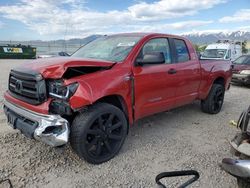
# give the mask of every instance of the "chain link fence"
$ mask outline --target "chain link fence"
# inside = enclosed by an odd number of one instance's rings
[[[68,52],[66,53],[71,54],[74,52],[83,45],[85,44],[83,43],[79,42],[70,42],[62,40],[58,40],[60,41],[0,41],[0,45],[19,45],[17,44],[25,45],[29,45],[33,47],[36,47],[37,55],[48,55],[60,52]]]

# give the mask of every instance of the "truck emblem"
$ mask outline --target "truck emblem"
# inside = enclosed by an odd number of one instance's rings
[[[20,92],[22,88],[22,81],[18,80],[15,82],[15,88],[16,92]]]

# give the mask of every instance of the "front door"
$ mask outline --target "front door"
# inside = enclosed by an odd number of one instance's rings
[[[133,67],[135,95],[135,118],[136,120],[145,116],[149,115],[166,110],[172,108],[175,104],[175,96],[176,88],[178,80],[175,72],[176,64],[173,64],[170,49],[169,42],[167,38],[154,38],[147,41],[141,50],[138,59],[142,56],[147,53],[158,52],[163,52],[165,59],[165,64],[156,64],[140,66],[135,66]]]

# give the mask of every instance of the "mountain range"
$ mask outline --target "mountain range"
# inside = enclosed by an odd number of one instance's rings
[[[230,32],[223,31],[213,32],[215,31],[208,32],[210,31],[204,32],[192,32],[183,34],[181,35],[187,38],[195,44],[199,44],[200,45],[213,43],[221,39],[227,39],[239,41],[250,41],[250,33],[249,31],[245,31],[239,30],[240,31],[236,31]],[[82,39],[71,39],[66,42],[69,44],[76,43],[85,44],[103,35],[92,35]]]
[[[238,30],[240,31],[228,32],[196,32],[186,33],[182,35],[190,40],[195,44],[199,44],[200,45],[205,44],[209,44],[217,41],[220,39],[227,39],[241,41],[246,41],[244,40],[250,41],[250,32],[248,31],[242,31]]]
[[[67,40],[59,39],[61,40],[45,41],[38,40],[26,41],[0,41],[0,44],[16,44],[31,45],[37,47],[37,54],[45,54],[49,52],[52,52],[65,51],[69,53],[73,53],[75,51],[81,46],[85,44],[102,36],[103,35],[90,35],[90,36],[83,38],[75,38]],[[228,32],[223,31],[213,32],[215,31],[207,32],[193,32],[182,34],[182,36],[187,38],[195,44],[201,45],[205,45],[216,42],[220,39],[228,39],[232,40],[243,41],[247,40],[248,42],[247,48],[250,48],[250,32],[248,31],[244,31],[238,30],[240,31]]]

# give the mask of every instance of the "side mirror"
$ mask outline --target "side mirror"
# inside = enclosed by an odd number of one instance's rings
[[[138,66],[142,66],[148,64],[164,64],[165,62],[165,58],[163,52],[151,52],[153,53],[148,53],[144,54],[142,58],[137,58],[135,64]]]
[[[59,52],[58,55],[61,56],[71,56],[66,52]]]

